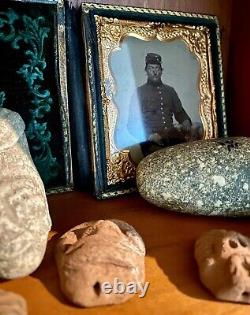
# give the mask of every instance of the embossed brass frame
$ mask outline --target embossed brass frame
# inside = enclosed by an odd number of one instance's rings
[[[203,126],[205,139],[215,138],[219,136],[225,136],[227,132],[222,75],[222,66],[220,48],[218,20],[213,16],[147,9],[131,7],[125,7],[84,3],[82,5],[84,34],[86,50],[88,85],[88,93],[92,146],[92,162],[95,178],[96,195],[101,198],[109,197],[129,191],[135,176],[136,167],[129,157],[129,150],[121,150],[116,147],[114,140],[114,134],[117,117],[118,109],[112,98],[116,91],[115,82],[109,67],[109,60],[110,54],[119,48],[123,39],[130,36],[149,41],[156,39],[163,42],[167,42],[176,39],[182,39],[187,45],[190,51],[194,53],[198,59],[200,64],[199,85],[200,102],[199,107],[200,116]]]

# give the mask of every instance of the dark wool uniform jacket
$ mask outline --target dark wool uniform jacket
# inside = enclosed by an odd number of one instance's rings
[[[130,133],[136,138],[138,120],[142,121],[146,137],[148,138],[150,134],[156,133],[173,128],[173,115],[180,124],[186,120],[192,121],[183,108],[180,100],[175,90],[171,86],[163,84],[162,82],[156,84],[148,82],[147,83],[137,88],[131,99],[129,111],[128,125],[127,126]]]

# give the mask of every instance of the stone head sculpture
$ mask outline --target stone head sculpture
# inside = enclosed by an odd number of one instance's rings
[[[100,305],[117,304],[124,302],[134,296],[126,293],[122,294],[118,294],[111,290],[108,294],[102,291],[103,283],[107,282],[111,285],[117,279],[126,285],[130,283],[138,284],[144,283],[145,275],[144,265],[145,253],[145,246],[140,236],[132,226],[123,221],[111,219],[112,220],[102,220],[87,222],[81,224],[73,228],[60,237],[55,250],[55,255],[60,279],[61,289],[64,294],[70,301],[79,306],[87,307]]]
[[[34,165],[30,155],[27,142],[24,131],[25,127],[22,118],[16,113],[4,108],[0,108],[0,241],[0,278],[4,278],[9,279],[24,276],[31,273],[38,267],[42,260],[45,252],[48,234],[51,224],[44,187],[40,177]]]
[[[201,236],[197,241],[195,245],[195,257],[198,263],[201,282],[214,294],[217,299],[246,303],[250,304],[250,239],[239,233],[233,231],[221,230],[210,230]]]

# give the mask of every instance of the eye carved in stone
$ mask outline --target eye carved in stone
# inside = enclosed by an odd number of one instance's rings
[[[240,237],[235,238],[237,239],[229,239],[229,241],[228,242],[230,247],[233,248],[238,248],[242,247],[246,248],[247,246],[247,242]]]
[[[247,247],[247,244],[243,239],[239,237],[238,240],[241,246],[243,247]]]
[[[232,248],[237,248],[238,246],[237,242],[236,242],[233,240],[229,240],[229,246]]]

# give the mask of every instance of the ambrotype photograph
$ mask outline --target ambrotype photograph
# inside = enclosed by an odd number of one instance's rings
[[[194,15],[187,13],[153,10],[128,7],[106,6],[95,4],[82,4],[87,71],[86,75],[88,89],[87,93],[89,118],[91,128],[92,150],[92,164],[96,193],[101,198],[127,192],[134,186],[134,180],[137,165],[144,157],[158,149],[180,143],[202,139],[209,139],[225,135],[227,131],[223,87],[219,35],[219,26],[216,17],[204,15]]]
[[[113,53],[110,57],[110,66],[117,88],[116,92],[114,96],[114,101],[118,109],[118,115],[114,135],[114,141],[119,149],[129,149],[131,157],[136,164],[146,155],[162,147],[188,141],[203,139],[203,126],[201,120],[199,106],[200,102],[200,98],[198,86],[199,64],[195,54],[191,53],[184,42],[180,40],[173,41],[168,43],[163,43],[157,40],[147,42],[131,37],[123,41],[119,50]]]

